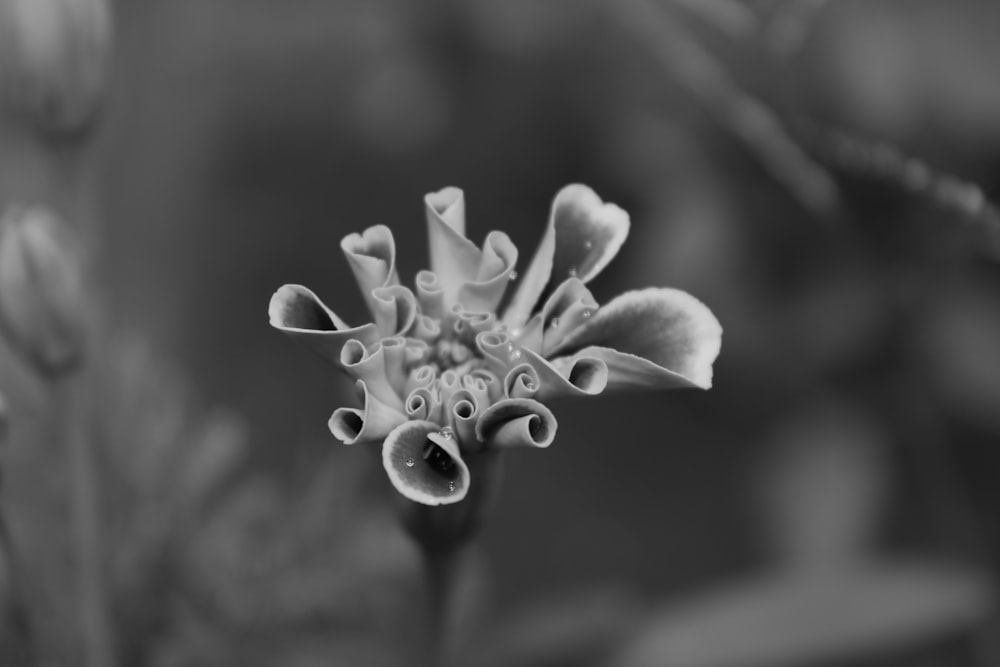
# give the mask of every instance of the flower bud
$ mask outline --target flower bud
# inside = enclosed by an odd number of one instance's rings
[[[111,37],[111,17],[108,0],[0,0],[0,88],[6,101],[14,108],[27,113],[42,128],[49,131],[62,132],[78,130],[88,125],[95,115],[104,91]]]
[[[84,291],[81,283],[82,273],[76,240],[70,229],[47,210],[39,208],[10,209],[0,222],[0,329],[15,350],[48,377],[70,370],[79,362],[83,351],[85,314]]]

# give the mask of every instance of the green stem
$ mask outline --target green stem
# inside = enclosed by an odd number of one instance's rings
[[[114,658],[112,625],[106,591],[96,463],[91,440],[89,436],[90,412],[84,374],[73,374],[57,382],[56,387],[60,400],[69,458],[73,548],[78,576],[77,598],[82,647],[82,659],[84,667],[114,667]]]

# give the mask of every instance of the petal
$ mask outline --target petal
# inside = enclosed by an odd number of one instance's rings
[[[407,417],[397,409],[382,402],[370,393],[362,380],[357,380],[357,387],[363,398],[363,409],[339,408],[333,413],[328,424],[333,435],[347,445],[365,442],[382,441],[394,428],[407,421]]]
[[[407,341],[401,335],[383,339],[378,343],[384,354],[385,374],[389,385],[400,395],[405,396],[402,392],[407,379]]]
[[[504,395],[508,398],[531,398],[536,394],[540,386],[540,380],[537,372],[529,363],[523,363],[516,366],[509,371],[504,380]]]
[[[411,370],[404,386],[404,394],[408,396],[415,388],[428,387],[437,379],[437,370],[435,366],[425,364]]]
[[[482,258],[475,280],[464,284],[459,290],[458,299],[463,308],[469,311],[491,313],[497,309],[510,282],[518,257],[518,251],[507,235],[502,232],[491,232],[486,238],[482,252]]]
[[[363,382],[369,392],[383,402],[398,410],[402,410],[402,402],[397,389],[403,389],[403,383],[394,386],[390,382],[386,364],[386,352],[383,346],[377,345],[373,352],[369,353],[364,345],[359,340],[349,340],[343,345],[339,361],[342,368],[352,377]]]
[[[449,306],[457,302],[458,291],[463,284],[475,280],[481,261],[481,251],[465,237],[465,204],[462,190],[452,187],[447,187],[437,192],[426,195],[425,202],[431,269],[438,278],[444,295],[445,304]]]
[[[466,377],[475,379],[481,381],[485,387],[488,400],[483,404],[491,404],[501,399],[503,389],[501,381],[492,371],[484,369],[476,369],[469,372]]]
[[[543,336],[541,347],[542,355],[548,357],[566,338],[587,321],[597,308],[597,303],[590,292],[578,278],[569,278],[559,285],[546,302],[541,313]]]
[[[348,340],[355,339],[366,345],[375,343],[379,337],[375,325],[370,323],[357,327],[350,327],[331,310],[309,289],[300,285],[284,285],[275,292],[270,301],[269,308],[270,325],[302,343],[333,364],[340,366],[341,349]]]
[[[446,310],[444,303],[444,293],[439,279],[434,272],[426,270],[420,270],[415,277],[415,284],[418,302],[422,313],[427,316],[437,319],[444,317]]]
[[[584,283],[589,282],[614,258],[628,234],[630,225],[628,213],[613,204],[604,203],[592,189],[579,183],[563,187],[554,200],[547,229],[517,291],[504,315],[504,322],[513,327],[520,327],[528,320],[535,306],[553,279],[559,282],[569,277],[577,277]]]
[[[438,393],[429,387],[418,387],[409,393],[404,405],[405,412],[409,419],[438,422],[442,421],[443,408]]]
[[[341,241],[341,248],[354,274],[363,296],[373,317],[376,313],[372,292],[377,288],[399,284],[395,263],[396,256],[393,236],[389,228],[383,225],[376,225],[365,230],[362,234],[354,233],[347,236]]]
[[[624,293],[602,308],[562,344],[560,352],[575,352],[570,359],[590,357],[603,360],[608,365],[609,375],[608,385],[611,389],[698,387],[706,389],[712,386],[712,366],[720,351],[722,328],[707,306],[692,296],[680,290],[659,287]]]
[[[554,439],[557,427],[554,416],[543,404],[531,399],[504,399],[493,405],[482,414],[476,428],[477,438],[490,447],[507,447],[528,446],[541,448],[548,447]]]
[[[598,357],[581,354],[572,358],[549,361],[531,350],[522,349],[523,358],[537,371],[539,382],[538,399],[547,401],[553,398],[572,396],[593,396],[602,393],[608,385],[608,368],[604,361]]]
[[[383,446],[383,465],[393,486],[405,497],[415,502],[432,506],[450,504],[461,501],[468,492],[470,481],[469,471],[459,452],[457,444],[453,438],[446,438],[441,435],[439,425],[428,421],[409,421],[395,428],[388,436]]]
[[[479,418],[481,405],[474,394],[466,389],[461,389],[451,394],[445,406],[445,418],[453,429],[458,440],[460,449],[473,451],[481,448],[481,444],[476,437],[475,430]]]
[[[371,305],[376,326],[380,334],[385,337],[397,336],[406,334],[415,322],[418,312],[415,295],[407,288],[399,284],[374,289],[371,293]]]

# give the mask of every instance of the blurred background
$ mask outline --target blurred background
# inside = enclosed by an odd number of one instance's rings
[[[621,254],[591,286],[601,303],[628,289],[661,284],[687,290],[713,308],[725,331],[713,390],[604,397],[555,405],[561,435],[551,451],[510,453],[500,502],[463,577],[456,665],[606,665],[610,667],[981,666],[1000,665],[996,577],[1000,563],[1000,274],[997,214],[986,201],[1000,191],[1000,5],[990,0],[422,0],[123,0],[116,3],[111,88],[89,156],[99,228],[108,356],[98,420],[113,613],[122,665],[403,665],[419,637],[423,590],[416,555],[390,514],[392,493],[374,456],[336,444],[325,421],[349,394],[342,378],[268,327],[265,309],[274,288],[289,282],[309,285],[349,323],[364,320],[364,307],[338,245],[344,235],[380,223],[394,229],[404,283],[427,264],[422,195],[450,184],[465,189],[471,239],[505,229],[525,254],[533,252],[557,189],[581,181],[631,213],[632,233]],[[73,664],[72,575],[63,548],[67,501],[45,386],[4,349],[0,379],[11,413],[6,511],[30,564],[23,575],[46,665]],[[42,196],[59,207],[58,187],[36,155],[66,151],[66,138],[27,139],[16,118],[4,119],[0,189],[4,203]]]

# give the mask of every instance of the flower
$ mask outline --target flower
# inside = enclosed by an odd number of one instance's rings
[[[39,207],[25,208],[11,207],[0,220],[0,332],[20,355],[44,375],[52,377],[68,372],[78,365],[83,354],[86,304],[79,253],[79,244],[71,229],[47,209]]]
[[[465,237],[465,204],[462,190],[450,187],[425,196],[431,269],[417,273],[414,291],[399,283],[393,235],[381,224],[343,238],[341,245],[374,321],[350,327],[305,286],[287,284],[276,291],[268,307],[271,325],[307,346],[355,380],[362,407],[337,408],[329,422],[331,433],[345,444],[381,443],[383,465],[394,487],[407,499],[427,505],[453,504],[467,497],[477,462],[510,447],[548,447],[554,440],[558,423],[544,402],[559,396],[594,396],[606,390],[711,387],[712,365],[720,350],[722,328],[709,309],[697,299],[677,289],[655,288],[627,292],[600,308],[586,285],[614,258],[630,230],[628,214],[582,185],[568,185],[557,194],[540,246],[521,278],[517,274],[518,250],[504,232],[490,232],[479,249]],[[503,308],[505,294],[512,283],[518,285]]]
[[[0,88],[12,105],[27,112],[42,128],[52,131],[74,131],[85,127],[94,117],[105,91],[107,74],[106,70],[111,48],[111,9],[108,0],[0,0]]]

